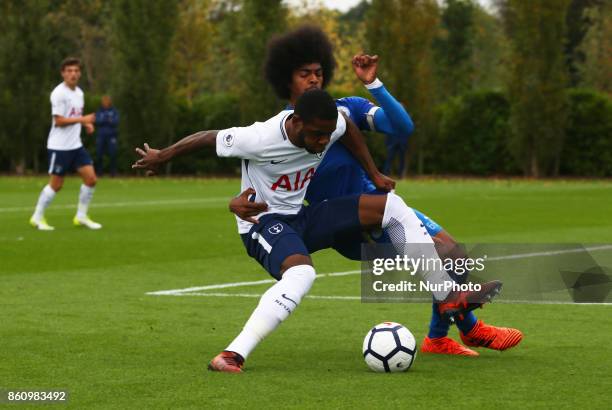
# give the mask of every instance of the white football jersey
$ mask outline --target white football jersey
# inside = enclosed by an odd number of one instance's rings
[[[47,145],[47,149],[60,150],[72,150],[82,147],[81,135],[81,124],[78,123],[62,127],[57,127],[53,116],[57,115],[68,118],[73,117],[79,117],[83,115],[84,101],[84,93],[78,86],[73,90],[63,82],[52,91],[50,99],[52,108],[52,124],[48,138]]]
[[[302,206],[309,182],[330,146],[345,133],[346,125],[344,117],[339,113],[336,128],[324,152],[317,154],[312,154],[292,144],[287,135],[285,123],[293,112],[292,110],[285,110],[265,122],[257,122],[247,127],[237,127],[219,131],[216,140],[216,152],[219,157],[237,157],[242,159],[242,171],[241,192],[250,187],[256,191],[255,202],[266,202],[269,210],[257,216],[270,213],[289,214],[297,214]],[[253,225],[236,216],[239,233],[247,233]]]

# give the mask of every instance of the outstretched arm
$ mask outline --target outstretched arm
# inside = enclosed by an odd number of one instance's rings
[[[186,137],[182,139],[170,146],[160,150],[150,148],[146,142],[144,145],[144,150],[140,148],[136,148],[136,152],[142,157],[132,165],[132,169],[142,169],[147,170],[148,175],[155,174],[159,166],[171,160],[176,157],[190,153],[207,146],[211,147],[215,147],[216,143],[216,138],[218,131],[213,130],[209,131],[201,131]]]
[[[95,122],[95,113],[92,113],[84,116],[74,117],[65,117],[61,115],[53,115],[55,122],[55,126],[59,127],[63,127],[75,124],[80,123],[84,125],[91,124]]]
[[[382,174],[377,168],[373,160],[365,142],[365,138],[358,128],[350,119],[345,116],[346,124],[346,132],[340,139],[340,140],[360,163],[370,177],[372,181],[377,188],[385,191],[389,191],[395,188],[395,181]]]
[[[372,119],[368,121],[373,131],[377,131],[385,134],[407,139],[414,130],[413,122],[410,116],[403,106],[392,96],[377,77],[377,72],[378,56],[360,55],[355,55],[352,62],[354,71],[357,77],[361,80],[380,106],[380,108],[375,111]]]

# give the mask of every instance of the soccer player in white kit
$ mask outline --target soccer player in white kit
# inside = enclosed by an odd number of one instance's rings
[[[61,74],[64,81],[53,90],[50,97],[52,109],[52,124],[47,143],[49,165],[48,172],[50,176],[49,183],[45,186],[40,194],[34,213],[30,219],[30,224],[39,230],[48,231],[55,230],[47,222],[44,216],[44,212],[63,185],[65,173],[75,170],[80,174],[83,182],[80,188],[77,211],[73,221],[74,226],[82,226],[95,230],[100,229],[102,225],[91,220],[88,215],[88,208],[93,196],[97,179],[91,157],[83,146],[80,136],[82,125],[88,134],[92,134],[94,130],[95,114],[83,115],[84,103],[84,93],[77,85],[81,75],[80,60],[70,56],[61,63]]]
[[[322,249],[335,248],[346,240],[359,241],[362,230],[389,229],[392,242],[401,253],[410,248],[428,258],[438,258],[433,241],[413,210],[407,206],[401,198],[393,193],[378,195],[359,194],[330,199],[311,206],[304,206],[303,202],[310,180],[333,142],[340,140],[360,162],[377,188],[389,192],[396,184],[377,170],[361,134],[355,125],[340,115],[332,97],[320,89],[305,92],[298,100],[294,110],[285,110],[265,122],[257,122],[248,127],[236,127],[218,131],[203,131],[192,135],[163,150],[154,150],[145,143],[145,150],[136,149],[142,157],[132,167],[154,171],[161,164],[175,157],[207,146],[215,147],[218,157],[236,157],[242,159],[242,190],[251,192],[268,205],[268,209],[249,221],[236,217],[241,238],[249,256],[258,261],[278,282],[263,294],[258,305],[240,333],[209,365],[210,370],[235,373],[240,373],[245,359],[264,338],[278,327],[300,303],[314,282],[316,275],[310,254]],[[432,291],[440,306],[441,314],[456,315],[475,309],[495,296],[502,287],[499,281],[484,283],[480,291]],[[419,272],[426,282],[441,283],[454,281],[445,270],[437,268],[424,268]]]

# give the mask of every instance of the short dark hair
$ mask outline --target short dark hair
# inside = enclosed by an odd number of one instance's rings
[[[323,71],[323,89],[331,81],[336,64],[333,54],[333,47],[328,37],[319,27],[312,25],[304,25],[283,35],[273,37],[267,45],[267,54],[264,65],[264,73],[266,81],[271,85],[279,98],[290,99],[290,85],[294,71],[305,64],[320,63]]]
[[[60,69],[63,71],[65,67],[77,65],[77,66],[81,67],[81,61],[79,58],[75,57],[66,57],[61,63]]]
[[[338,115],[338,110],[334,100],[326,91],[317,89],[307,91],[298,98],[295,108],[295,114],[301,118],[303,122],[308,123],[315,119],[330,120],[336,120]]]

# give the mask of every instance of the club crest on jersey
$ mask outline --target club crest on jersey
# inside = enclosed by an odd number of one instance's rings
[[[283,225],[280,223],[278,223],[268,228],[269,233],[275,235],[281,233],[283,229]]]
[[[224,135],[224,142],[227,147],[231,147],[233,145],[234,139],[233,135],[229,134],[228,133],[225,137]]]

